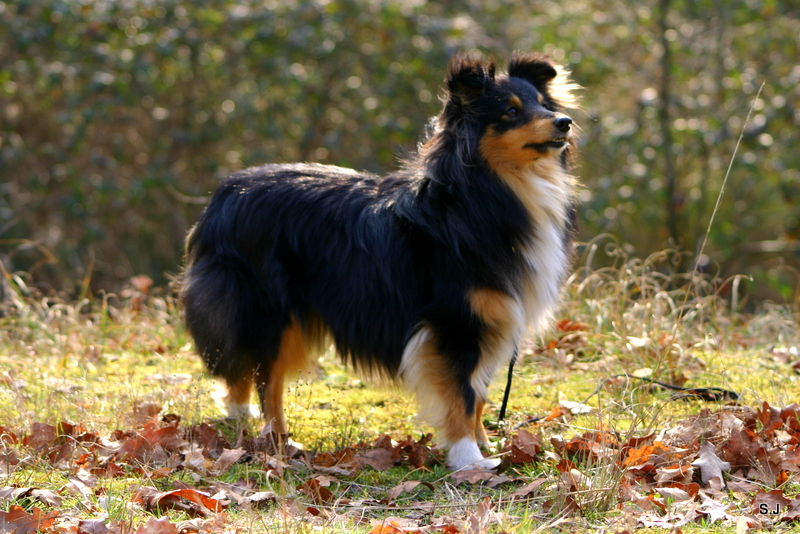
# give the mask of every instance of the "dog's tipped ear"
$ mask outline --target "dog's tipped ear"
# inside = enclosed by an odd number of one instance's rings
[[[468,103],[482,95],[494,80],[496,67],[494,61],[488,62],[470,59],[467,55],[462,53],[455,56],[450,62],[445,80],[451,99],[459,104]]]
[[[545,89],[549,82],[555,78],[558,73],[553,63],[547,56],[536,53],[528,53],[526,54],[515,54],[511,57],[508,68],[508,73],[510,77],[515,77],[523,79],[531,83],[541,91]]]

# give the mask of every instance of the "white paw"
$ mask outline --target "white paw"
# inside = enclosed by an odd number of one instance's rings
[[[246,419],[252,417],[253,415],[250,404],[243,404],[230,402],[226,402],[226,407],[229,419]]]
[[[448,464],[451,469],[456,470],[470,466],[481,467],[487,469],[495,469],[500,463],[500,459],[487,459],[483,457],[476,442],[469,438],[463,438],[449,447],[448,456]]]
[[[474,463],[475,466],[483,468],[489,470],[494,470],[498,468],[502,461],[498,458],[484,458],[484,459]]]
[[[296,448],[299,450],[303,450],[303,444],[295,441],[290,438],[287,438],[287,443],[286,441],[287,446]]]

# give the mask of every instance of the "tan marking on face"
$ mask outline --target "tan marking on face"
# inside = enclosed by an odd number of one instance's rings
[[[547,149],[544,153],[532,148],[524,148],[526,144],[545,143],[565,135],[553,126],[553,119],[536,119],[521,127],[499,134],[491,127],[479,144],[479,151],[489,166],[498,176],[516,195],[524,205],[535,221],[549,215],[553,216],[557,207],[542,201],[548,196],[541,193],[541,186],[530,180],[534,176],[546,182],[554,183],[561,192],[571,192],[574,186],[572,178],[564,171],[559,157],[560,151]]]
[[[504,169],[522,170],[538,159],[557,153],[549,150],[542,152],[526,145],[546,143],[565,136],[553,126],[553,117],[545,119],[535,119],[524,125],[499,133],[491,126],[479,143],[479,151],[491,168],[497,172]]]
[[[520,110],[525,109],[521,100],[518,96],[514,95],[509,100],[509,105],[510,107],[514,107]]]
[[[544,102],[544,98],[543,94],[539,93],[537,96],[537,101],[538,99],[539,104],[541,104]]]

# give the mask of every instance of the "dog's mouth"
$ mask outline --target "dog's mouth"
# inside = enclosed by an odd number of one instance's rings
[[[530,143],[525,145],[524,148],[528,148],[536,150],[540,152],[545,152],[550,149],[554,150],[563,148],[567,143],[568,141],[566,137],[560,137],[552,139],[551,141],[541,143]]]

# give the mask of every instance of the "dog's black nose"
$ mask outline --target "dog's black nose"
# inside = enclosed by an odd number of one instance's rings
[[[563,132],[567,132],[570,128],[572,121],[569,117],[560,117],[555,119],[553,124],[559,131]]]

